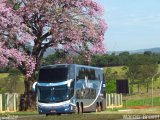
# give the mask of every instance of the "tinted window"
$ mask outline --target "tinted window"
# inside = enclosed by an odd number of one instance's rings
[[[44,68],[46,69],[41,69],[39,73],[39,82],[60,82],[65,81],[68,77],[68,68]]]
[[[82,79],[86,78],[84,77],[87,76],[89,80],[93,80],[97,79],[96,76],[95,70],[93,69],[84,68],[80,68],[78,69],[77,67],[77,80]]]
[[[57,86],[47,87],[39,86],[38,89],[38,96],[39,98],[38,97],[39,102],[50,103],[59,102],[64,101],[69,99],[69,96],[68,89],[67,85],[60,85],[62,86]]]
[[[99,71],[101,70],[91,68],[79,67],[78,69],[77,67],[76,74],[76,98],[79,99],[93,99],[93,101],[96,97],[96,96],[98,93],[100,86],[100,76]]]

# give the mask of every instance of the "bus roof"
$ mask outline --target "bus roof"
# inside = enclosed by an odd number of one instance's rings
[[[51,65],[46,65],[41,67],[42,69],[45,68],[49,68],[62,67],[67,67],[71,65],[77,67],[82,67],[95,69],[99,69],[103,70],[103,68],[91,66],[84,65],[76,64],[55,64]]]

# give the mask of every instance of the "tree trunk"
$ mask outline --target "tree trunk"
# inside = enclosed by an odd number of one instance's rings
[[[134,94],[133,93],[133,83],[131,83],[130,86],[130,95]]]
[[[46,48],[42,50],[43,49],[39,49],[41,48],[41,44],[37,43],[39,44],[38,47],[35,45],[37,48],[33,48],[32,55],[35,59],[36,57],[36,61],[35,68],[31,76],[32,77],[26,78],[25,77],[24,84],[25,90],[23,95],[21,95],[20,102],[20,111],[33,110],[37,109],[36,106],[36,92],[35,94],[32,90],[32,86],[36,79],[36,72],[38,69],[41,63],[42,58],[44,53],[46,49]],[[24,73],[25,76],[26,74],[25,75],[26,71],[22,72]]]
[[[138,90],[138,94],[140,91],[140,84],[139,82],[137,86]]]
[[[36,95],[33,91],[32,93],[32,86],[34,82],[33,77],[29,77],[31,78],[25,78],[24,82],[25,90],[23,95],[21,95],[20,100],[20,111],[33,110],[37,109],[36,108]]]
[[[148,94],[149,91],[149,83],[147,81],[146,85],[147,83],[146,88]]]

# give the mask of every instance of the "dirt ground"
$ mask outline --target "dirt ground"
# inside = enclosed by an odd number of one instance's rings
[[[131,109],[144,109],[151,108],[153,107],[151,106],[131,106],[126,108]],[[153,108],[160,108],[160,106],[154,106]]]

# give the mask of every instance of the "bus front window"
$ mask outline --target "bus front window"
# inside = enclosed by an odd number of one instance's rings
[[[66,81],[68,78],[68,68],[67,67],[64,67],[60,68],[45,68],[41,69],[39,73],[39,77],[38,82],[41,83],[53,83]]]
[[[48,103],[52,103],[61,102],[69,99],[69,90],[67,86],[68,85],[62,85],[58,86],[52,86],[48,87],[47,85],[47,87],[41,86],[38,87],[38,100],[39,102]]]

